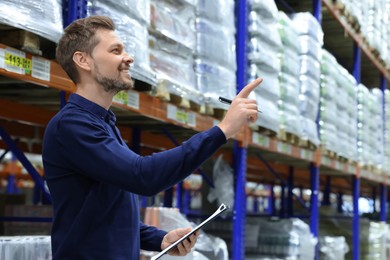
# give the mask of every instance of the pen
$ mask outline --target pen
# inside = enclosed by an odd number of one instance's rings
[[[219,97],[219,101],[226,104],[231,104],[232,102],[232,100],[222,97]],[[258,110],[257,111],[261,113],[262,113],[262,111]]]

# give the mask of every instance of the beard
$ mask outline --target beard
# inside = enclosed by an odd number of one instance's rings
[[[106,77],[101,74],[97,65],[95,63],[96,76],[96,80],[103,88],[106,92],[115,94],[123,90],[127,90],[132,89],[134,84],[132,79],[130,79],[129,83],[119,78],[112,78]]]

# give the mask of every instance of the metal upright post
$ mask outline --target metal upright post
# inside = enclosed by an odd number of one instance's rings
[[[273,216],[275,213],[275,196],[274,189],[274,185],[273,183],[269,186],[270,192],[268,199],[268,206],[267,213],[271,216]]]
[[[343,211],[343,207],[342,209],[343,203],[343,193],[339,192],[337,195],[337,211],[338,213],[342,213]]]
[[[280,201],[280,209],[279,214],[280,218],[285,218],[286,208],[286,198],[285,194],[286,186],[283,182],[283,184],[281,184],[281,188]]]
[[[387,196],[387,187],[383,184],[381,184],[380,187],[380,221],[385,222],[386,222],[387,212],[386,206],[387,202],[386,200]]]
[[[246,182],[246,166],[247,152],[246,148],[240,146],[238,142],[235,142],[234,147],[234,166],[236,181],[235,203],[233,213],[233,231],[232,238],[233,236],[232,260],[238,260],[245,259],[245,244],[244,246],[245,230],[246,204],[245,184]],[[237,87],[237,93],[246,85],[247,76],[246,71],[247,64],[246,45],[248,35],[247,24],[247,0],[236,0],[235,5],[236,27],[237,31],[236,36],[236,51],[237,69],[236,73]]]
[[[322,17],[321,13],[322,5],[321,0],[313,0],[313,16],[317,19],[319,23],[321,23]]]
[[[359,207],[360,185],[360,176],[352,176],[353,186],[353,220],[352,227],[353,225],[352,236],[352,254],[353,260],[360,260],[360,245],[359,240],[360,236],[359,232],[360,228],[359,217]],[[354,41],[354,47],[353,51],[354,57],[353,71],[352,73],[358,84],[361,82],[361,51],[357,43]]]
[[[359,207],[360,187],[360,179],[357,175],[352,177],[353,185],[353,223],[352,244],[352,254],[353,260],[359,260],[360,258],[360,253],[359,232],[360,228],[359,223]]]
[[[352,73],[358,84],[361,82],[361,51],[357,43],[355,41],[354,43],[353,54],[354,58],[353,71]]]
[[[291,166],[289,168],[288,188],[287,203],[287,217],[289,217],[289,218],[293,216],[293,197],[294,179],[294,168],[295,167]]]
[[[373,208],[373,212],[376,213],[376,203],[377,191],[376,187],[372,187],[372,196]]]
[[[380,186],[380,221],[386,222],[387,210],[386,203],[387,205],[387,186],[382,183]],[[387,83],[386,79],[383,74],[380,75],[381,89],[383,94],[382,97],[383,121],[383,126],[384,124],[383,131],[383,140],[385,143],[385,137],[386,129],[385,131],[386,121],[386,112],[385,91],[387,87]]]
[[[245,259],[245,238],[245,228],[246,206],[245,181],[246,183],[246,166],[247,152],[245,148],[240,147],[238,143],[235,143],[234,154],[234,160],[235,182],[235,201],[233,213],[233,260],[238,260]]]
[[[318,203],[319,181],[319,167],[313,163],[311,163],[310,166],[310,170],[311,192],[311,200],[310,207],[311,211],[310,224],[310,229],[314,237],[318,238],[319,234],[319,216]],[[315,259],[318,259],[318,244],[316,247]]]

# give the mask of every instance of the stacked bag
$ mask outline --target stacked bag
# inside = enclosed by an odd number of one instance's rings
[[[299,79],[300,67],[299,53],[298,34],[290,18],[283,12],[279,11],[278,16],[278,29],[282,43],[283,48],[280,49],[279,56],[281,70],[279,74],[280,90],[279,110],[280,116],[280,129],[287,133],[291,133],[299,137],[300,137],[302,131],[300,121],[299,103],[300,87]]]
[[[87,16],[96,15],[102,15],[109,16],[114,22],[116,26],[116,32],[119,37],[124,43],[126,52],[135,59],[135,61],[131,71],[132,77],[148,83],[151,85],[156,85],[155,75],[151,69],[149,59],[148,36],[148,28],[150,21],[150,1],[132,0],[124,0],[119,3],[113,0],[89,0],[87,3]]]
[[[299,58],[301,63],[300,70],[300,108],[302,131],[301,139],[308,141],[317,147],[319,144],[319,140],[316,121],[319,107],[320,89],[320,61],[323,42],[323,34],[321,26],[315,18],[310,13],[306,12],[307,13],[297,13],[292,16],[292,19],[299,35],[300,54]]]
[[[237,66],[236,62],[235,39],[235,25],[234,4],[234,0],[219,0],[215,1],[203,0],[198,0],[196,8],[196,32],[195,61],[194,65],[196,82],[196,87],[205,97],[206,105],[210,114],[214,114],[216,110],[227,110],[227,105],[218,101],[218,97],[222,96],[229,99],[233,99],[236,94],[236,72]]]
[[[163,1],[151,0],[151,24],[149,29],[150,33],[150,53],[151,65],[157,74],[158,84],[158,95],[170,100],[175,97],[178,97],[183,107],[190,107],[190,102],[198,105],[202,102],[201,93],[195,89],[195,75],[193,67],[194,60],[193,55],[196,47],[195,42],[196,37],[195,32],[195,17],[196,1],[188,0],[177,0],[173,1],[165,0]]]
[[[253,96],[256,100],[260,110],[263,112],[255,124],[255,127],[259,127],[271,130],[276,133],[279,133],[280,121],[278,103],[281,97],[279,80],[280,66],[278,58],[280,52],[282,48],[282,42],[278,30],[278,11],[275,2],[272,0],[262,1],[264,0],[249,0],[250,9],[248,23],[248,31],[249,35],[247,52],[249,64],[248,73],[248,83],[261,76],[264,80],[260,87],[255,89]]]
[[[63,32],[62,9],[62,1],[58,0],[44,0],[40,1],[32,0],[2,0],[0,3],[0,23],[9,25],[32,32],[54,42],[58,42]]]
[[[336,73],[337,90],[335,94],[337,105],[337,114],[335,114],[337,123],[337,129],[336,133],[337,139],[337,154],[342,157],[357,161],[357,146],[356,142],[357,138],[357,97],[356,88],[357,82],[349,73],[345,68],[338,64],[336,67],[337,68]]]

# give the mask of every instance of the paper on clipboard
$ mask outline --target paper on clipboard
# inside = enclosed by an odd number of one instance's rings
[[[174,243],[170,245],[170,246],[166,248],[158,254],[152,257],[151,260],[156,260],[160,258],[167,253],[167,252],[175,247],[194,233],[201,228],[214,219],[219,215],[228,209],[230,208],[226,205],[222,203],[219,207],[210,217],[205,220],[200,224],[193,229],[188,233],[182,237]]]

